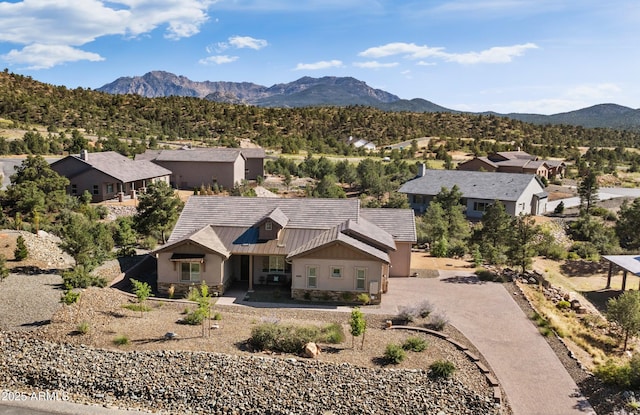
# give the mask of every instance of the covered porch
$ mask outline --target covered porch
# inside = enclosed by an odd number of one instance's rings
[[[609,262],[609,270],[608,272],[606,289],[610,289],[613,275],[615,270],[616,273],[621,270],[623,271],[622,278],[622,291],[626,290],[628,272],[636,276],[640,276],[640,255],[608,255],[602,257]],[[640,282],[638,288],[640,291]]]

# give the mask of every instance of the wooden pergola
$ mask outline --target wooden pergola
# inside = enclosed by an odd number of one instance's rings
[[[640,276],[640,255],[609,255],[602,257],[609,262],[609,268],[606,289],[611,289],[611,282],[614,266],[616,266],[623,270],[622,291],[625,291],[626,287],[626,281],[628,273],[632,273],[633,275]],[[640,283],[638,288],[640,291]]]

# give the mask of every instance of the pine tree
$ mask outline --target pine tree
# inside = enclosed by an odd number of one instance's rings
[[[28,256],[28,252],[23,235],[19,235],[16,241],[16,247],[14,251],[14,254],[16,261],[21,261],[27,258]]]

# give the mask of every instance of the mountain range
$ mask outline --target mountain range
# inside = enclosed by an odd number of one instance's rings
[[[461,113],[458,111],[443,107],[425,99],[418,98],[407,100],[382,90],[372,88],[364,82],[351,77],[324,77],[320,78],[304,77],[289,83],[276,84],[268,87],[249,82],[193,81],[185,77],[162,71],[152,71],[142,76],[122,77],[99,88],[98,91],[114,94],[135,94],[150,98],[172,96],[183,96],[200,98],[218,102],[253,105],[263,107],[350,106],[368,106],[387,111],[431,112]],[[501,114],[493,112],[484,112],[479,114],[505,117],[536,124],[563,124],[593,128],[609,128],[640,131],[640,110],[614,104],[601,104],[574,111],[550,115],[517,113]]]

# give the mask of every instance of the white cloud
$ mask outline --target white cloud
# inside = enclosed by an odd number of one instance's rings
[[[592,84],[575,86],[567,91],[566,95],[572,99],[591,100],[604,100],[612,98],[622,91],[622,88],[615,84],[611,83],[603,83],[601,84]]]
[[[536,45],[532,43],[527,43],[527,44],[499,47],[495,47],[479,52],[471,52],[459,54],[453,54],[443,53],[442,57],[447,61],[455,62],[463,64],[492,63],[506,63],[511,62],[514,57],[522,56],[527,49],[537,49]]]
[[[13,49],[8,53],[0,57],[9,63],[22,64],[26,64],[28,69],[46,69],[67,62],[84,60],[93,61],[102,61],[105,59],[96,53],[87,52],[70,46],[62,45],[52,45],[32,44],[20,50]]]
[[[84,45],[104,36],[116,35],[134,37],[149,33],[159,27],[166,26],[165,37],[169,39],[177,39],[193,36],[208,19],[207,10],[215,2],[211,0],[114,0],[110,1],[96,0],[25,0],[13,3],[0,2],[0,42],[7,42],[26,46],[22,51],[12,51],[14,56],[29,55],[34,67],[50,67],[52,61],[56,65],[69,61],[64,59],[65,52],[59,52],[59,58],[52,60],[50,54],[43,54],[41,62],[37,62],[37,56],[32,53],[39,48],[35,45],[52,45],[60,48],[64,46],[77,52],[69,55],[70,60],[95,60],[94,54],[89,53],[81,54],[77,47]]]
[[[375,58],[379,58],[400,55],[408,59],[414,59],[435,58],[450,62],[465,64],[492,63],[506,63],[511,61],[515,57],[523,55],[526,50],[538,48],[534,43],[528,43],[519,45],[495,47],[479,52],[455,53],[447,53],[443,47],[430,47],[426,45],[421,46],[414,43],[395,42],[380,46],[370,48],[358,54],[359,56]],[[420,61],[418,65],[424,65],[425,61]]]
[[[376,61],[369,61],[365,62],[357,62],[352,65],[357,67],[364,68],[370,68],[374,69],[381,68],[388,68],[395,67],[399,65],[397,62],[383,63]]]
[[[335,67],[342,67],[343,65],[342,61],[338,60],[333,60],[329,61],[321,61],[313,63],[298,63],[294,70],[318,70],[330,68]]]
[[[420,61],[416,63],[416,65],[421,66],[434,66],[438,65],[434,62]]]
[[[397,55],[403,55],[406,57],[413,59],[424,58],[439,55],[444,48],[433,48],[426,46],[420,46],[413,43],[394,42],[381,46],[370,48],[358,54],[360,56],[374,58],[378,58]]]
[[[206,58],[200,59],[198,63],[206,65],[213,64],[222,64],[231,63],[237,60],[239,56],[218,55],[214,55],[216,56],[210,56]]]
[[[258,50],[263,48],[267,46],[268,42],[263,39],[256,39],[251,37],[245,36],[234,36],[229,38],[229,44],[237,48],[248,48]]]

